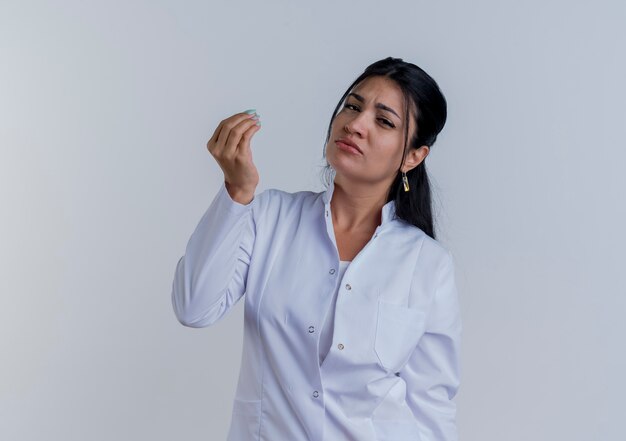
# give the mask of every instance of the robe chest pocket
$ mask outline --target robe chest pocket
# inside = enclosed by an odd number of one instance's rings
[[[422,335],[425,328],[426,314],[419,309],[395,304],[379,299],[378,306],[374,348],[376,355],[381,366],[388,370],[398,371],[406,363]]]

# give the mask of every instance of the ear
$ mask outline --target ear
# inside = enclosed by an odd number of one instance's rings
[[[417,149],[412,149],[408,152],[401,170],[406,173],[416,167],[428,156],[429,152],[429,148],[427,145],[423,145]]]

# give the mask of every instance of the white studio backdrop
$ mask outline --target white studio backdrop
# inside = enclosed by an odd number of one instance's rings
[[[261,178],[257,192],[267,188],[322,191],[319,173],[324,140],[331,113],[345,88],[371,62],[391,55],[415,63],[436,79],[448,101],[449,120],[426,162],[434,185],[439,240],[454,253],[463,317],[462,385],[457,396],[460,437],[464,441],[624,440],[626,293],[624,274],[626,84],[626,3],[620,1],[576,2],[565,1],[385,2],[286,2],[132,1],[0,2],[0,256],[2,267],[0,306],[0,440],[45,440],[64,441],[225,439],[241,356],[243,302],[213,328],[185,329],[175,318],[169,297],[175,266],[194,227],[214,196],[224,176],[205,146],[219,121],[237,112],[256,107],[264,125],[253,139],[253,153]]]

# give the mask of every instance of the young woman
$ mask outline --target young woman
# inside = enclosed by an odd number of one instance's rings
[[[324,149],[329,180],[325,191],[290,193],[272,188],[255,195],[259,177],[251,157],[250,140],[261,126],[254,114],[238,113],[220,122],[207,147],[224,172],[224,182],[196,227],[176,268],[172,293],[173,308],[179,321],[187,327],[208,327],[221,319],[245,294],[243,355],[228,437],[229,441],[273,440],[355,441],[394,440],[450,441],[457,439],[455,396],[459,387],[460,313],[452,254],[435,239],[425,159],[446,121],[446,102],[435,81],[418,66],[390,56],[369,66],[344,93],[331,118]]]

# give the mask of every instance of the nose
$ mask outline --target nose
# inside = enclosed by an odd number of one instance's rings
[[[345,131],[350,134],[357,134],[362,137],[366,132],[366,117],[365,112],[360,112],[347,121],[344,127]]]

